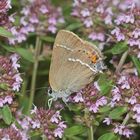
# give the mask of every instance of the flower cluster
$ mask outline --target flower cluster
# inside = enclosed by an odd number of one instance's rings
[[[0,78],[0,107],[2,107],[6,104],[10,105],[14,104],[14,100],[13,99],[15,95],[14,92],[19,91],[21,84],[22,80],[20,76],[20,74],[18,70],[18,69],[20,66],[18,63],[19,56],[17,54],[13,54],[13,55],[5,57],[4,56],[0,56],[0,66],[1,70],[0,68],[1,73]]]
[[[116,83],[117,83],[114,87],[111,92],[112,94],[110,102],[108,105],[113,109],[119,107],[123,107],[126,109],[123,114],[126,116],[121,125],[120,122],[119,122],[110,118],[109,117],[105,118],[103,122],[107,124],[108,125],[112,124],[115,128],[114,127],[114,132],[120,135],[126,136],[128,138],[132,135],[134,134],[129,124],[133,123],[134,124],[136,125],[140,123],[140,97],[139,99],[140,91],[140,79],[135,75],[130,75],[126,74],[128,75],[122,75],[118,76]]]
[[[140,6],[133,1],[131,2],[129,2],[127,8],[126,6],[126,10],[117,15],[114,20],[114,27],[115,27],[111,32],[112,35],[115,40],[117,40],[117,42],[124,41],[130,46],[131,52],[132,53],[136,54],[139,59],[140,57],[140,28],[139,24],[140,18]]]
[[[43,136],[46,136],[48,140],[55,140],[57,138],[62,138],[64,131],[65,128],[67,127],[63,120],[62,122],[61,116],[59,111],[51,110],[46,110],[42,108],[37,109],[35,106],[33,110],[31,110],[31,117],[25,116],[22,119],[18,114],[17,117],[18,123],[20,124],[23,130],[25,130],[26,133],[37,131]]]
[[[0,129],[0,139],[3,140],[27,140],[29,139],[25,137],[24,133],[23,133],[14,125],[12,125],[8,128],[6,128]]]
[[[108,102],[106,97],[105,96],[101,96],[99,93],[100,89],[98,83],[99,82],[94,82],[94,84],[89,85],[85,88],[79,92],[74,96],[72,97],[72,101],[76,103],[81,103],[83,107],[84,108],[88,108],[89,110],[90,111],[94,113],[98,113],[100,107],[101,107],[107,104]]]
[[[26,2],[21,11],[21,15],[19,26],[11,26],[10,31],[14,36],[14,38],[10,38],[9,40],[10,44],[13,44],[20,43],[26,40],[29,33],[35,32],[37,34],[45,34],[49,32],[54,34],[55,32],[56,34],[58,24],[64,22],[64,20],[62,16],[61,10],[62,9],[53,7],[50,3],[49,0],[36,0],[32,1]],[[11,16],[10,19],[11,23],[13,23],[13,25],[15,21],[14,16]]]
[[[138,47],[134,49],[134,47],[132,49],[133,52],[137,54],[138,57],[140,57],[139,49],[139,39],[140,33],[139,28],[140,2],[137,0],[133,1],[125,0],[119,1],[121,0],[113,0],[115,1],[109,0],[105,1],[101,0],[93,1],[95,2],[88,0],[74,0],[73,5],[72,16],[76,17],[83,23],[84,27],[81,29],[88,37],[90,39],[93,41],[106,42],[110,43],[114,42],[127,41],[128,45],[131,46],[136,46]]]
[[[8,18],[7,12],[11,7],[11,0],[4,0],[0,1],[0,26],[2,26],[6,24],[7,24]]]

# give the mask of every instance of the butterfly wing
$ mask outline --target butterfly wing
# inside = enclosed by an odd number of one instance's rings
[[[50,68],[49,79],[50,85],[52,88],[52,89],[56,91],[61,90],[69,90],[72,92],[78,91],[79,90],[88,84],[92,81],[94,77],[96,72],[90,67],[91,63],[91,61],[87,54],[86,55],[85,50],[88,51],[95,51],[98,55],[99,57],[103,57],[102,56],[101,52],[97,49],[97,47],[85,41],[81,40],[78,36],[71,32],[63,30],[61,30],[57,35],[54,45],[52,56],[52,60]]]

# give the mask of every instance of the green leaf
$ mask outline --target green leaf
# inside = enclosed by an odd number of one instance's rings
[[[117,140],[118,139],[116,135],[113,133],[108,133],[104,134],[97,139],[99,140]]]
[[[81,134],[85,132],[86,130],[86,128],[80,125],[77,125],[73,126],[69,128],[65,129],[65,135],[68,136],[73,136]]]
[[[126,51],[127,49],[128,51],[128,47],[126,42],[120,42],[118,43],[113,46],[112,47],[111,49],[105,52],[106,53],[119,54],[120,54]]]
[[[99,86],[101,90],[101,95],[105,95],[109,93],[112,88],[112,81],[108,79],[108,78],[105,74],[101,74],[99,79],[98,82]]]
[[[10,109],[7,105],[3,107],[2,110],[2,117],[4,121],[7,125],[10,125],[12,121],[12,114]]]
[[[7,83],[0,83],[0,89],[4,90],[8,90],[9,86]]]
[[[70,24],[70,25],[66,27],[66,29],[71,31],[79,28],[83,26],[83,24],[81,23],[74,23]]]
[[[1,46],[9,52],[15,52],[15,48],[10,46],[4,45],[1,44]]]
[[[14,36],[10,33],[12,32],[7,31],[5,28],[1,27],[0,28],[0,36],[6,37],[9,38]]]
[[[110,111],[111,107],[109,106],[104,106],[98,110],[100,111],[98,112],[102,113]]]
[[[123,114],[127,112],[127,107],[118,107],[114,109],[109,113],[109,117],[112,119],[119,119]]]
[[[140,75],[140,61],[137,57],[133,56],[131,56],[133,62],[136,67],[137,70],[139,75]]]
[[[40,37],[40,39],[47,42],[54,43],[55,39],[54,37],[48,36],[44,36]]]
[[[25,59],[30,62],[34,62],[33,55],[30,51],[25,48],[26,49],[22,48],[16,48],[15,51]]]

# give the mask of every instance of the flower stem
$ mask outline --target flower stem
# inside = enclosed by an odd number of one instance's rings
[[[118,73],[120,72],[123,65],[124,64],[128,54],[128,51],[127,51],[125,52],[124,52],[117,67],[116,70],[117,74]]]
[[[33,102],[34,98],[35,91],[36,81],[37,72],[39,60],[39,56],[41,48],[41,43],[39,37],[37,37],[36,40],[35,53],[34,62],[33,71],[31,83],[31,87],[30,92],[31,90],[30,94],[29,103],[28,110],[28,114],[29,112],[32,107]]]
[[[91,125],[89,129],[89,140],[94,140],[94,135],[93,126]]]
[[[126,125],[126,124],[130,118],[130,114],[128,113],[125,118],[123,122],[122,121],[122,125]]]

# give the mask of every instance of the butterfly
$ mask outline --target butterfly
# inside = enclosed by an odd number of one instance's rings
[[[52,100],[56,100],[60,98],[66,103],[68,100],[68,98],[72,93],[77,92],[88,84],[92,82],[96,74],[103,71],[101,70],[105,68],[105,67],[103,63],[104,58],[100,50],[94,45],[88,42],[83,40],[75,34],[72,32],[65,30],[60,30],[57,35],[54,43],[51,62],[49,74],[49,80],[50,86],[52,90],[48,94],[53,98],[50,98],[48,102],[49,106],[51,105],[52,101]]]

